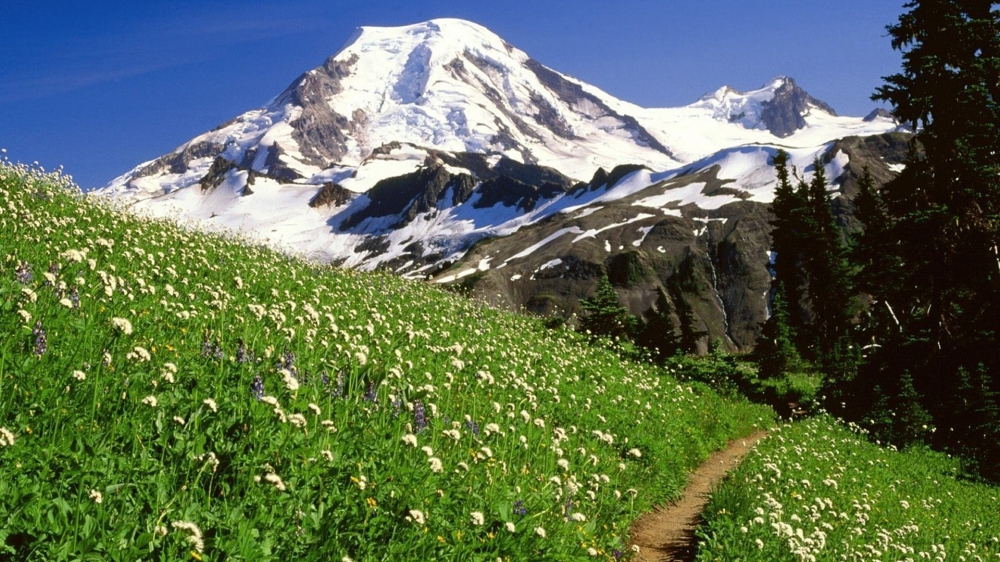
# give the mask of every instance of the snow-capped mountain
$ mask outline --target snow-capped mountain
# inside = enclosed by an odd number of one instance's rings
[[[759,216],[773,196],[775,177],[768,162],[779,146],[790,152],[796,168],[807,172],[816,156],[823,157],[827,174],[849,192],[853,157],[862,154],[878,168],[899,162],[862,141],[838,145],[838,138],[882,136],[894,155],[899,142],[883,135],[897,129],[891,115],[875,112],[867,118],[842,117],[786,77],[775,78],[759,89],[742,93],[726,86],[680,108],[641,108],[542,65],[483,27],[463,20],[443,19],[398,28],[361,28],[320,67],[303,74],[273,100],[183,144],[171,153],[136,167],[97,192],[133,198],[136,207],[152,214],[195,220],[203,227],[237,230],[309,256],[353,267],[390,269],[406,275],[467,284],[496,269],[491,286],[501,283],[506,304],[522,306],[538,294],[527,284],[543,270],[559,271],[554,247],[572,253],[565,240],[600,249],[573,257],[586,267],[569,272],[584,283],[565,295],[584,292],[617,254],[642,249],[662,225],[692,231],[691,247],[697,246],[711,216]],[[757,293],[747,325],[767,310]],[[547,255],[548,266],[534,271],[520,266]],[[728,315],[721,288],[715,287],[715,308]],[[651,299],[637,293],[633,306],[640,313]],[[650,255],[682,255],[664,248],[661,239]],[[766,222],[756,221],[764,236],[759,253],[766,256]],[[642,240],[625,240],[623,233],[639,228]],[[664,282],[674,269],[663,267],[653,276]],[[716,331],[729,337],[733,330],[724,326]],[[496,254],[482,254],[485,246],[496,247]],[[486,243],[505,236],[502,245]],[[756,265],[766,275],[766,260]]]

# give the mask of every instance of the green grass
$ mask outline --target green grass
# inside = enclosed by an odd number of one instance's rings
[[[868,442],[855,426],[847,427],[824,416],[780,427],[761,443],[714,493],[705,513],[706,522],[699,532],[701,540],[698,561],[731,560],[761,561],[850,560],[999,560],[1000,552],[1000,488],[961,480],[958,460],[919,448],[900,452]]]
[[[771,409],[722,399],[699,383],[679,384],[659,369],[624,361],[567,331],[548,331],[537,320],[497,311],[461,297],[388,275],[332,269],[221,235],[207,235],[166,222],[142,219],[82,196],[63,178],[4,163],[0,168],[0,492],[0,557],[18,560],[551,560],[612,559],[626,546],[628,526],[638,514],[679,493],[688,470],[730,439],[773,424]],[[263,385],[261,400],[251,391],[256,379]]]

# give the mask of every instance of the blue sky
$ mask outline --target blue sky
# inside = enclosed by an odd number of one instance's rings
[[[0,144],[14,161],[39,162],[49,170],[61,165],[84,187],[100,186],[142,162],[166,153],[189,139],[245,111],[258,107],[282,90],[301,73],[315,67],[338,49],[356,27],[404,25],[438,17],[458,17],[481,23],[544,64],[595,85],[620,98],[648,107],[685,105],[725,84],[744,90],[759,87],[775,75],[787,75],[842,114],[863,115],[876,106],[868,98],[883,76],[899,71],[900,57],[891,50],[884,28],[901,14],[903,0],[842,0],[838,2],[804,2],[800,0],[584,0],[557,2],[540,0],[266,1],[54,1],[6,2],[0,9],[0,134]]]

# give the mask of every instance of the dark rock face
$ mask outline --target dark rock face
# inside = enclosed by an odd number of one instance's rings
[[[229,171],[238,168],[237,164],[220,156],[217,156],[209,170],[203,178],[199,182],[202,191],[212,191],[220,185],[224,180]]]
[[[366,193],[369,204],[349,217],[341,224],[341,230],[346,231],[371,218],[400,215],[412,205],[415,199],[429,191],[433,191],[439,194],[451,176],[443,167],[421,169],[406,175],[385,179],[380,181]]]
[[[576,138],[572,130],[566,122],[551,104],[541,96],[532,91],[530,99],[532,103],[539,111],[533,116],[537,122],[560,137],[566,139],[571,140]]]
[[[338,184],[333,182],[327,182],[322,186],[314,197],[309,202],[310,208],[316,208],[325,206],[330,207],[338,207],[351,201],[353,195],[350,191]]]
[[[337,162],[346,153],[346,143],[352,131],[352,123],[365,120],[363,112],[359,115],[353,115],[353,121],[347,117],[336,113],[325,103],[326,99],[342,91],[341,80],[350,74],[351,69],[358,59],[356,55],[345,61],[338,61],[333,57],[328,58],[320,68],[300,76],[279,98],[302,107],[302,114],[291,124],[294,129],[293,136],[305,157],[310,163],[324,167],[333,162]]]
[[[835,111],[827,104],[811,96],[801,88],[790,78],[785,78],[783,84],[775,90],[775,96],[770,102],[765,102],[761,117],[766,128],[776,136],[783,138],[789,136],[807,125],[802,114],[812,105],[832,115],[836,115]]]
[[[766,296],[770,290],[771,276],[767,268],[770,248],[771,214],[768,207],[754,203],[735,203],[728,206],[731,216],[722,221],[709,223],[707,231],[707,242],[709,253],[714,269],[714,290],[718,292],[725,311],[726,333],[740,349],[747,349],[753,345],[759,333],[759,326],[767,317],[767,303]]]
[[[264,170],[267,176],[282,182],[291,182],[302,177],[299,173],[282,162],[280,157],[284,152],[276,141],[268,149],[267,156],[264,163]]]
[[[132,180],[165,172],[169,173],[178,174],[186,172],[190,163],[195,160],[206,157],[215,156],[223,152],[224,147],[214,143],[202,142],[188,144],[181,152],[174,152],[163,156],[146,165],[135,174]]]
[[[864,168],[868,167],[877,185],[883,185],[895,177],[896,173],[890,169],[889,165],[904,164],[909,150],[909,145],[913,135],[909,133],[887,133],[864,137],[848,137],[836,141],[824,158],[825,162],[831,161],[842,150],[850,159],[842,175],[836,178],[831,178],[832,182],[840,186],[840,192],[852,200],[858,191],[858,182],[862,176]]]
[[[549,184],[556,186],[561,190],[565,190],[572,186],[573,181],[554,169],[544,166],[524,164],[503,156],[493,168],[490,177],[505,176],[533,186],[543,186]]]
[[[540,187],[534,186],[506,176],[500,176],[485,180],[476,191],[481,194],[472,207],[479,209],[488,208],[500,204],[509,207],[516,207],[525,212],[529,212],[534,209],[539,200],[553,196],[563,190],[560,186],[553,184],[546,184]]]
[[[528,59],[526,65],[538,78],[543,85],[550,90],[571,107],[578,105],[581,101],[585,100],[600,108],[605,116],[612,117],[620,122],[621,128],[629,132],[637,143],[655,150],[676,159],[670,150],[665,147],[657,140],[631,116],[623,116],[615,111],[598,98],[588,93],[579,85],[564,79],[561,75],[532,59]]]

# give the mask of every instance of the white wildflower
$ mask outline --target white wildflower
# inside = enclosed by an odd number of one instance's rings
[[[544,528],[540,526],[534,529],[535,533],[542,538],[546,538],[546,532]]]
[[[299,382],[289,370],[285,369],[281,369],[279,372],[285,385],[288,390],[293,392],[298,390],[299,386]]]
[[[76,371],[73,371],[72,376],[75,380],[80,381],[84,381],[86,378],[86,374],[82,371],[78,370],[74,370]]]
[[[432,472],[439,473],[443,471],[442,461],[436,457],[429,457],[428,461]]]
[[[417,437],[413,434],[406,434],[401,439],[403,443],[409,445],[413,447],[417,447]]]
[[[424,525],[426,520],[424,515],[422,511],[418,510],[411,510],[407,513],[409,513],[408,519],[419,525]]]
[[[131,323],[128,319],[115,317],[112,320],[113,325],[119,330],[126,335],[131,335],[133,332],[133,328]]]
[[[281,478],[277,474],[273,473],[269,473],[264,476],[264,480],[272,484],[277,490],[281,491],[285,491],[286,487]]]
[[[481,512],[471,512],[470,517],[471,523],[475,526],[482,526],[484,523],[484,514]]]
[[[142,404],[144,404],[154,408],[156,407],[158,402],[156,397],[152,395],[149,395],[142,400]]]
[[[202,401],[213,413],[218,413],[218,408],[217,403],[211,398],[207,398]]]
[[[512,522],[507,522],[506,521],[505,526],[508,532],[514,533],[516,530],[515,524]]]
[[[93,500],[95,503],[100,504],[103,502],[103,498],[102,493],[95,489],[90,491],[89,498]]]
[[[190,544],[191,544],[198,553],[203,553],[204,549],[204,544],[201,530],[194,523],[183,521],[176,521],[172,523],[172,527],[179,530],[187,531],[189,535],[186,540]]]

